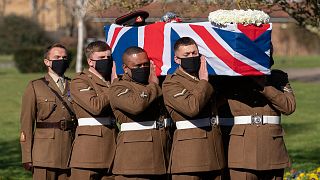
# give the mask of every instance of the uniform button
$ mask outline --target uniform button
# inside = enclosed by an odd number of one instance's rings
[[[46,102],[49,100],[47,99],[43,100]]]
[[[62,109],[65,109],[65,106],[62,106]]]
[[[254,101],[254,104],[257,104],[258,102],[259,101]]]

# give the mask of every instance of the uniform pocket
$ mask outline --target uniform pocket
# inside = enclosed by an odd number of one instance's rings
[[[52,128],[44,128],[42,129],[38,128],[35,133],[34,136],[35,139],[54,139],[54,134],[55,136],[54,129]]]
[[[286,147],[284,141],[283,137],[285,134],[285,133],[282,127],[278,125],[273,125],[275,126],[269,126],[269,132],[271,136],[269,139],[270,139],[270,143],[271,153],[270,158],[271,156],[271,164],[279,164],[288,163],[289,161],[289,159]]]
[[[54,161],[56,155],[55,155],[58,145],[57,147],[57,142],[55,139],[55,129],[51,128],[44,128],[42,129],[38,128],[35,133],[34,136],[34,142],[32,152],[33,161],[36,162],[43,162],[50,163]]]
[[[141,142],[152,142],[153,140],[151,133],[151,131],[129,131],[124,134],[123,141],[124,143]]]
[[[228,153],[228,161],[231,162],[242,162],[244,159],[245,140],[244,138],[245,130],[245,126],[237,125],[235,127],[234,125],[230,133],[230,137]]]
[[[152,130],[142,130],[140,131],[125,131],[120,133],[119,140],[117,146],[115,161],[115,168],[119,170],[129,170],[127,171],[149,169],[154,166],[154,145],[152,134]]]
[[[57,106],[56,101],[54,97],[37,97],[37,104],[38,116],[40,120],[46,120],[54,111],[56,107]]]
[[[201,167],[208,166],[211,157],[210,156],[209,150],[210,148],[209,143],[211,143],[208,138],[207,131],[202,129],[196,128],[192,129],[178,130],[175,133],[176,139],[173,143],[172,160],[172,168],[174,169],[179,168],[177,169],[184,168]]]
[[[77,135],[79,136],[83,135],[94,136],[102,137],[102,130],[100,126],[78,126],[76,132]]]

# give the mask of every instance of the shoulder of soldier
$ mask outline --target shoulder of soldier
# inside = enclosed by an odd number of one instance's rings
[[[38,86],[36,85],[43,84],[45,82],[47,82],[45,78],[46,77],[42,77],[40,78],[29,81],[31,82],[28,83],[34,86]]]
[[[180,75],[179,77],[176,73],[172,73],[174,74],[167,75],[163,83],[163,87],[164,86],[168,84],[174,83],[178,83],[181,82]]]
[[[131,87],[133,86],[133,83],[130,82],[122,79],[123,78],[115,78],[110,87],[112,89],[118,88]]]

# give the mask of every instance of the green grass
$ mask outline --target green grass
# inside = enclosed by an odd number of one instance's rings
[[[13,61],[13,55],[0,55],[0,63],[6,62],[10,62]]]
[[[309,56],[307,57],[303,56],[285,57],[275,56],[277,57],[274,57],[275,64],[274,64],[273,68],[283,69],[292,68],[309,68],[320,67],[320,56]]]
[[[297,105],[296,112],[288,117],[284,117],[283,124],[286,134],[285,139],[287,147],[293,163],[292,167],[298,169],[311,170],[316,168],[320,166],[320,124],[320,117],[319,108],[320,96],[319,91],[320,87],[320,83],[310,83],[292,82],[292,86],[293,86],[297,101]]]
[[[320,132],[320,113],[318,113],[319,109],[320,95],[319,96],[320,83],[313,83],[291,82],[292,86],[296,95],[297,101],[297,108],[294,114],[283,119],[283,123],[286,133],[285,139],[293,164],[293,168],[306,170],[310,170],[320,166],[320,136],[318,132]],[[19,121],[21,101],[21,97],[26,86],[29,80],[35,79],[43,76],[43,74],[21,74],[12,69],[2,70],[0,68],[0,115],[0,130],[1,134],[0,139],[0,179],[31,179],[31,173],[24,171],[21,165],[21,160],[19,140]]]

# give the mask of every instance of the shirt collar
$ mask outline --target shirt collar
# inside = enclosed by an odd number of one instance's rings
[[[64,79],[64,76],[60,77],[56,74],[52,72],[48,72],[48,73],[50,76],[54,81],[55,82],[57,83],[60,78]]]

